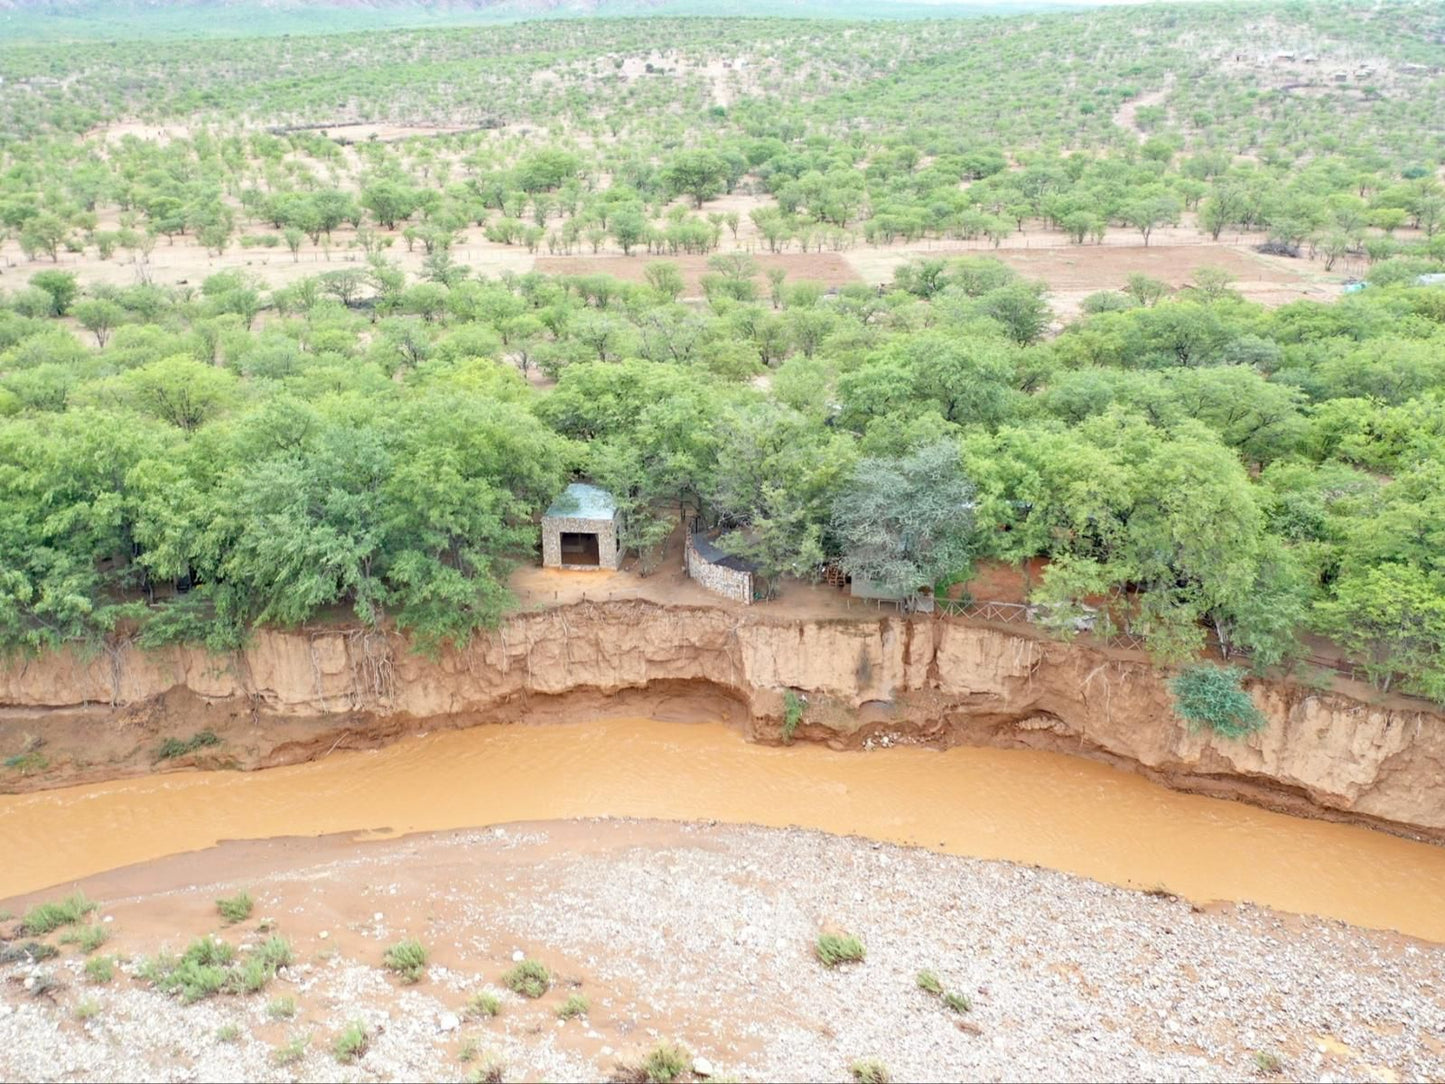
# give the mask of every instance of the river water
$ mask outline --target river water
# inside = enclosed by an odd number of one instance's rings
[[[212,845],[221,840],[354,832],[383,835],[511,822],[605,815],[801,826],[972,856],[1036,864],[1126,886],[1165,889],[1197,901],[1251,901],[1445,942],[1445,849],[1358,827],[1294,818],[1235,803],[1172,792],[1132,774],[1064,755],[1022,750],[897,748],[866,753],[841,753],[810,745],[776,748],[752,745],[724,724],[611,719],[578,724],[489,726],[412,737],[377,751],[336,753],[317,762],[259,772],[184,772],[0,798],[0,898],[61,884],[108,869]]]

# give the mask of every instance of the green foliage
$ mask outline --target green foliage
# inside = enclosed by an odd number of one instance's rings
[[[96,924],[66,931],[60,938],[61,944],[75,944],[81,952],[88,955],[96,951],[109,940],[109,931],[104,925]]]
[[[516,993],[528,998],[535,999],[543,996],[551,986],[552,978],[550,971],[539,961],[527,959],[518,963],[501,976],[503,984]]]
[[[785,743],[791,743],[797,728],[802,719],[804,708],[804,700],[793,690],[789,689],[784,691],[784,718],[782,728],[782,735]]]
[[[240,1041],[241,1033],[239,1026],[232,1024],[226,1024],[217,1029],[216,1036],[217,1041],[224,1043],[232,1043]]]
[[[670,1084],[688,1070],[692,1062],[691,1055],[685,1047],[673,1042],[661,1042],[652,1048],[645,1056],[639,1066],[640,1076],[650,1084]]]
[[[855,1081],[859,1084],[890,1084],[892,1078],[884,1063],[876,1059],[860,1059],[850,1064],[850,1073]]]
[[[93,998],[85,998],[77,1003],[73,1012],[73,1016],[76,1021],[83,1023],[96,1017],[101,1011],[101,1005],[99,1001]]]
[[[383,961],[385,966],[399,975],[404,983],[417,983],[424,977],[428,956],[426,948],[417,939],[405,939],[388,948],[384,954]]]
[[[273,998],[266,1006],[266,1015],[273,1020],[293,1019],[297,1010],[295,998],[289,995]]]
[[[15,755],[4,759],[4,766],[19,773],[22,777],[45,771],[49,766],[49,758],[37,751],[33,751]]]
[[[697,515],[723,549],[752,563],[762,595],[836,562],[900,597],[960,574],[974,556],[1049,562],[1034,602],[1059,633],[1130,634],[1162,662],[1188,662],[1216,640],[1263,672],[1300,656],[1301,630],[1325,634],[1382,689],[1445,699],[1439,465],[1445,454],[1445,293],[1416,280],[1445,269],[1445,191],[1432,165],[1445,158],[1445,99],[1429,92],[1426,54],[1445,33],[1437,7],[1398,0],[1367,6],[1268,3],[1248,18],[1221,7],[1123,7],[992,19],[870,19],[854,24],[698,17],[446,28],[462,16],[431,10],[426,29],[268,42],[254,34],[322,25],[301,11],[134,13],[86,1],[7,15],[0,140],[0,234],[20,245],[19,274],[0,304],[0,652],[189,643],[231,651],[258,625],[354,621],[377,653],[392,628],[432,656],[496,625],[514,603],[506,585],[513,564],[535,559],[536,515],[572,476],[589,476],[618,496],[625,546],[651,572],[676,526]],[[1187,285],[1126,271],[1104,276],[1076,319],[1002,261],[977,255],[906,260],[889,281],[829,286],[785,274],[781,259],[876,246],[883,261],[937,244],[1060,246],[1084,269],[1102,242],[1155,243],[1174,224],[1191,239],[1296,252],[1303,277],[1367,278],[1362,293],[1266,309],[1231,284],[1223,250],[1206,245]],[[495,243],[571,259],[630,251],[647,262],[646,286],[597,273],[472,275],[460,242],[478,231]],[[1369,55],[1375,86],[1349,78],[1270,105],[1309,72],[1279,58],[1254,66],[1260,18],[1332,70]],[[337,101],[384,101],[384,114],[433,124],[473,116],[479,129],[356,142],[333,123]],[[720,41],[743,63],[724,107],[710,70]],[[215,266],[200,282],[172,282],[171,245]],[[313,78],[277,78],[277,50],[303,50]],[[395,12],[331,13],[346,27],[392,27]],[[33,749],[6,762],[13,772],[46,769]],[[750,211],[708,209],[725,193],[748,196]],[[252,274],[279,258],[287,285]],[[598,78],[597,57],[629,76]]]
[[[274,1064],[281,1067],[294,1065],[304,1058],[311,1041],[310,1034],[294,1036],[282,1045],[274,1049],[271,1056]]]
[[[21,932],[31,936],[42,936],[64,926],[77,925],[98,906],[86,898],[83,893],[77,892],[61,900],[39,904],[29,909],[21,921]]]
[[[916,984],[919,989],[934,996],[942,996],[944,990],[940,979],[933,971],[924,969],[916,977]]]
[[[832,527],[843,543],[843,565],[855,580],[866,581],[889,595],[905,597],[969,562],[972,542],[973,485],[962,475],[957,447],[951,442],[937,441],[902,459],[864,458],[833,504]]]
[[[1247,693],[1239,686],[1244,673],[1237,668],[1202,665],[1187,668],[1170,682],[1170,689],[1175,701],[1175,712],[1193,729],[1207,727],[1215,733],[1229,738],[1241,738],[1263,727],[1266,721]]]
[[[960,992],[947,992],[942,995],[942,1001],[948,1008],[959,1014],[970,1012],[972,1008],[971,998]]]
[[[1275,1053],[1261,1050],[1254,1053],[1253,1057],[1254,1069],[1257,1075],[1264,1076],[1279,1076],[1284,1074],[1284,1068],[1281,1058]]]
[[[364,1056],[369,1046],[370,1036],[366,1027],[360,1021],[352,1021],[338,1034],[333,1043],[332,1050],[335,1059],[342,1064],[349,1064]]]
[[[105,956],[92,956],[86,961],[84,969],[87,980],[98,985],[107,984],[113,980],[115,973],[115,961],[113,957]]]
[[[172,737],[164,739],[157,749],[154,757],[157,762],[186,756],[203,748],[212,748],[221,744],[221,739],[212,731],[208,729],[195,733],[188,740]]]
[[[60,950],[56,946],[35,940],[31,940],[18,945],[10,944],[0,947],[0,963],[36,963],[59,956]]]
[[[463,1011],[464,1015],[470,1019],[485,1019],[497,1016],[501,1009],[501,1001],[496,995],[486,991],[481,991],[469,997]]]
[[[202,1000],[223,992],[245,994],[258,992],[267,986],[279,968],[292,962],[293,956],[289,943],[283,938],[273,936],[237,958],[235,947],[211,935],[192,941],[180,958],[164,954],[145,960],[138,973],[140,977],[164,992],[178,995],[185,1004]]]
[[[814,947],[815,956],[825,967],[834,968],[846,963],[862,962],[866,955],[866,949],[861,940],[850,934],[824,933],[817,937]]]
[[[568,996],[567,1000],[556,1010],[559,1018],[565,1020],[587,1015],[590,1007],[590,1000],[583,995],[574,993]]]
[[[251,916],[254,906],[254,902],[248,891],[242,890],[232,896],[216,900],[218,912],[225,921],[232,924],[244,921]]]

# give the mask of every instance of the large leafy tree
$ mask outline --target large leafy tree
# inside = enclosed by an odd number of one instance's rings
[[[963,472],[957,444],[947,440],[932,443],[901,459],[866,458],[859,461],[833,501],[831,527],[841,546],[843,565],[850,575],[903,597],[969,565],[974,549],[974,488]]]

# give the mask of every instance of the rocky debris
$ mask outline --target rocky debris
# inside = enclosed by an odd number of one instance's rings
[[[1037,868],[960,858],[807,831],[586,820],[523,833],[459,832],[349,846],[341,858],[264,878],[267,900],[323,899],[332,936],[323,943],[313,922],[293,966],[264,995],[216,997],[188,1006],[150,990],[129,963],[110,985],[92,985],[73,950],[48,963],[56,998],[33,999],[21,987],[36,969],[19,963],[0,969],[0,1080],[466,1080],[484,1059],[505,1065],[507,1079],[597,1080],[668,1040],[685,1047],[694,1078],[843,1079],[854,1061],[878,1059],[897,1080],[1238,1080],[1277,1066],[1285,1078],[1342,1081],[1445,1078],[1445,949],[1393,935],[1243,906],[1219,911]],[[400,985],[372,959],[356,959],[348,922],[365,922],[382,893],[398,930],[424,927],[426,943],[449,954],[418,986]],[[463,1016],[465,999],[497,980],[524,944],[553,971],[553,990],[535,1002],[500,989],[501,1013],[486,1021]],[[813,959],[813,940],[824,929],[850,932],[866,944],[866,958],[828,971]],[[123,901],[120,935],[148,908],[158,929],[188,911],[179,892]],[[338,1065],[330,1044],[350,1020],[367,1028],[369,1047],[354,1065]],[[592,1002],[584,1027],[556,1027],[557,1008],[575,991]],[[268,1018],[269,998],[294,996],[299,1014],[287,1023]],[[954,1005],[916,985],[924,969],[935,972]],[[228,886],[196,885],[191,914]],[[298,1060],[278,1065],[276,1051],[295,1039]],[[401,888],[386,883],[406,864]],[[306,896],[323,881],[325,897]]]

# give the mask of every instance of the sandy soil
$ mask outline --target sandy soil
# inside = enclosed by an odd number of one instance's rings
[[[1176,288],[1190,282],[1197,268],[1218,266],[1237,277],[1233,287],[1250,300],[1273,306],[1304,298],[1325,301],[1339,296],[1343,282],[1354,270],[1340,263],[1332,274],[1324,272],[1322,263],[1263,256],[1248,247],[1257,239],[1243,237],[1223,238],[1217,244],[1190,227],[1155,231],[1148,246],[1143,245],[1136,231],[1111,230],[1102,244],[1071,245],[1061,234],[1034,232],[1014,235],[996,249],[988,242],[939,240],[917,245],[883,247],[859,246],[844,255],[865,282],[889,282],[898,267],[912,259],[969,256],[993,257],[1004,261],[1028,278],[1042,280],[1050,290],[1049,302],[1057,315],[1065,320],[1078,316],[1083,298],[1098,291],[1121,289],[1131,273],[1143,273],[1163,280]]]
[[[899,1080],[1010,1079],[1237,1080],[1255,1072],[1258,1053],[1279,1059],[1280,1071],[1293,1079],[1380,1080],[1439,1078],[1445,1071],[1445,950],[1317,919],[1297,919],[1250,907],[1205,909],[1044,870],[953,857],[810,832],[624,821],[527,824],[369,842],[338,838],[229,844],[96,877],[79,886],[102,906],[95,916],[111,936],[99,953],[123,959],[111,984],[89,983],[76,949],[39,965],[22,962],[0,968],[0,1074],[7,1079],[463,1080],[479,1063],[505,1063],[505,1079],[600,1080],[666,1039],[687,1046],[691,1068],[682,1079],[840,1080],[856,1059],[880,1058]],[[289,939],[297,958],[259,995],[221,995],[187,1007],[135,976],[141,957],[210,932],[240,947],[259,941],[263,927]],[[381,968],[384,949],[404,937],[419,938],[431,953],[425,979],[407,987]],[[503,988],[501,975],[523,954],[541,960],[556,978],[547,995],[531,1002]],[[827,971],[812,956],[813,940],[824,929],[856,934],[867,947],[864,962]],[[367,1026],[371,1045],[354,1065],[340,1066],[329,1048],[350,1020]],[[257,902],[249,921],[224,927],[212,901],[246,888]],[[914,983],[923,968],[969,999],[969,1011],[953,1013]],[[493,991],[502,1007],[494,1019],[467,1019],[466,1003],[477,990]],[[274,1052],[294,1037],[310,1038],[301,1060],[282,1068]],[[585,1016],[563,1023],[556,1010],[573,993],[589,999]],[[272,1020],[265,1006],[282,995],[295,999],[294,1019]]]

